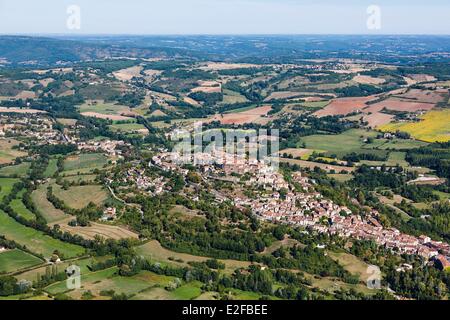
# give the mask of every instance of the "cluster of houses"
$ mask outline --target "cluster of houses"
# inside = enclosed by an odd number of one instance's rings
[[[226,160],[221,162],[211,163],[210,155],[201,154],[196,156],[205,161],[200,166],[200,172],[208,174],[206,178],[213,174],[221,175],[240,174],[250,174],[250,178],[245,182],[249,186],[261,186],[267,191],[256,198],[239,197],[230,200],[238,207],[251,209],[253,213],[264,220],[301,226],[317,232],[349,238],[364,240],[371,240],[379,245],[392,250],[393,252],[418,255],[427,260],[432,259],[440,261],[444,269],[450,267],[450,245],[446,243],[435,241],[426,236],[417,237],[405,234],[394,228],[384,228],[377,220],[378,212],[372,209],[366,217],[354,215],[350,209],[336,204],[332,201],[324,198],[320,193],[314,191],[314,181],[297,172],[292,175],[292,181],[294,185],[289,184],[280,173],[261,162],[250,163],[244,159],[226,157],[219,157]],[[153,158],[152,162],[168,170],[177,170],[177,165],[170,161],[175,157],[167,152]]]
[[[94,140],[90,140],[85,142],[78,142],[76,143],[78,150],[82,151],[95,152],[102,152],[110,156],[121,157],[123,152],[121,147],[129,147],[129,144],[122,141],[118,141],[106,139],[99,141]]]
[[[30,115],[24,114],[20,117],[7,117],[0,116],[0,136],[6,136],[7,134],[11,136],[23,136],[34,139],[39,143],[50,144],[59,144],[64,141],[64,137],[60,131],[53,129],[53,122],[49,119],[36,114]]]
[[[153,178],[146,175],[144,169],[131,168],[127,170],[124,180],[127,184],[135,185],[138,189],[149,192],[151,194],[157,195],[162,193],[165,189],[166,182],[163,177]]]
[[[306,192],[312,186],[308,178],[302,177],[300,173],[295,173],[292,180],[299,183],[305,192],[298,192],[292,191],[281,197],[279,192],[275,192],[269,197],[262,197],[255,199],[240,200],[235,205],[250,206],[253,212],[263,219],[269,221],[287,223],[309,228],[320,233],[326,233],[343,237],[364,240],[371,240],[380,245],[399,253],[415,254],[427,259],[438,259],[448,262],[448,266],[443,262],[444,268],[450,267],[448,256],[450,255],[450,244],[438,241],[434,241],[426,236],[417,237],[405,234],[394,228],[385,228],[377,221],[378,211],[372,210],[366,219],[358,215],[353,215],[351,210],[344,206],[340,206],[327,199],[317,192]]]
[[[130,147],[131,145],[123,141],[118,141],[106,139],[99,141],[95,140],[85,141],[81,141],[76,136],[75,131],[82,126],[69,126],[72,130],[65,130],[63,134],[60,130],[53,129],[54,121],[44,116],[36,114],[30,115],[24,114],[20,117],[0,116],[0,137],[8,134],[12,136],[23,136],[34,139],[38,145],[54,145],[70,143],[76,145],[80,151],[95,152],[102,152],[109,156],[121,157],[125,147]]]

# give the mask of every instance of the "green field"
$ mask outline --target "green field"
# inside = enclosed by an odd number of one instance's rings
[[[328,177],[332,178],[340,182],[347,182],[353,179],[354,176],[351,174],[328,174]]]
[[[34,253],[41,254],[49,258],[53,253],[56,250],[63,254],[64,258],[68,258],[75,257],[84,253],[84,248],[52,238],[39,231],[25,226],[19,223],[10,217],[4,212],[0,210],[0,234],[4,235],[8,239],[13,240],[20,244],[25,246]]]
[[[15,176],[22,177],[26,176],[30,167],[30,163],[26,162],[23,162],[23,163],[16,165],[4,167],[0,169],[0,176]]]
[[[329,104],[331,102],[329,101],[317,101],[313,102],[303,102],[299,104],[303,107],[310,108],[323,108]]]
[[[232,289],[230,290],[226,290],[229,291],[232,295],[234,300],[260,300],[262,295],[258,293],[254,292],[244,291],[237,289]]]
[[[406,167],[407,166],[409,166],[409,163],[405,160],[406,156],[406,153],[404,152],[392,152],[389,154],[388,163],[389,165],[393,165],[394,166],[398,164],[398,165]]]
[[[113,290],[117,294],[125,294],[139,300],[145,299],[148,292],[155,288],[162,290],[167,293],[167,297],[173,294],[175,295],[171,298],[175,300],[177,295],[181,297],[190,297],[198,292],[183,286],[172,292],[162,289],[176,278],[157,274],[147,271],[143,271],[136,275],[129,277],[124,277],[117,275],[117,267],[107,269],[91,273],[89,270],[82,270],[81,276],[82,286],[80,290],[68,290],[65,281],[59,282],[51,285],[44,290],[51,294],[65,293],[71,297],[77,299],[81,298],[84,292],[90,291],[96,298],[100,298],[101,291],[106,291]],[[179,292],[175,293],[178,289]]]
[[[132,132],[140,130],[145,130],[146,128],[144,125],[136,123],[122,123],[120,124],[114,124],[109,126],[110,129],[115,132]]]
[[[450,193],[443,192],[434,190],[433,193],[434,193],[439,196],[440,199],[443,200],[450,200]]]
[[[91,174],[86,174],[88,175],[83,175],[65,176],[63,177],[63,181],[73,182],[78,183],[82,182],[91,183],[95,182],[97,175]]]
[[[119,114],[123,112],[129,111],[129,110],[128,106],[118,105],[111,103],[110,103],[99,102],[95,105],[84,104],[78,107],[80,112],[80,113],[89,112],[94,112],[102,114],[110,115],[114,115]]]
[[[43,266],[19,274],[14,276],[19,280],[24,279],[24,280],[33,281],[37,280],[38,276],[43,276],[46,272],[47,266]],[[94,262],[99,262],[107,260],[111,258],[111,256],[104,256],[106,257],[84,258],[76,261],[76,265],[81,268],[80,269],[81,274],[87,274],[91,272],[88,267],[90,265]],[[61,262],[56,265],[57,273],[61,273],[68,267],[74,263],[72,260],[68,262]]]
[[[360,129],[352,129],[338,135],[314,135],[302,137],[300,141],[305,143],[307,149],[320,150],[327,150],[326,156],[334,154],[340,157],[353,152],[360,153],[371,153],[383,156],[387,154],[387,152],[382,150],[373,150],[371,145],[364,142],[364,139],[369,138],[374,138],[377,136],[377,132],[373,131],[368,131]]]
[[[7,272],[5,273],[11,272],[38,265],[44,262],[42,260],[30,254],[20,250],[15,249],[1,253],[0,254],[0,272]]]
[[[245,112],[256,108],[258,106],[255,104],[253,105],[251,105],[246,107],[240,108],[229,110],[223,113],[226,114],[236,113]]]
[[[50,158],[49,163],[44,173],[44,176],[47,178],[51,177],[56,173],[58,169],[57,164],[58,160],[56,159],[51,159]]]
[[[190,300],[194,299],[199,296],[202,292],[201,290],[202,284],[201,282],[195,281],[196,282],[191,282],[184,285],[183,285],[172,292],[172,294],[176,300]]]
[[[188,254],[175,252],[162,247],[158,241],[154,240],[146,243],[146,244],[136,247],[136,252],[140,255],[150,260],[180,266],[187,266],[187,262],[204,262],[210,258]],[[230,273],[234,272],[237,268],[247,268],[251,263],[246,261],[230,260],[218,260],[225,264],[225,272]]]
[[[101,205],[107,200],[109,196],[107,191],[103,187],[99,185],[95,185],[77,186],[71,187],[67,190],[63,190],[58,184],[52,184],[53,192],[56,197],[61,200],[68,206],[75,209],[80,209],[84,208],[91,202],[97,205]]]
[[[364,164],[371,166],[382,166],[383,164],[387,166],[394,166],[399,165],[405,168],[410,167],[409,163],[405,160],[406,154],[406,152],[395,151],[391,151],[393,152],[390,152],[387,161],[362,161],[359,163]]]
[[[195,299],[201,295],[202,293],[201,289],[202,283],[195,281],[184,284],[178,288],[173,291],[164,290],[164,286],[174,278],[165,277],[165,283],[162,283],[161,280],[153,281],[154,285],[148,289],[144,290],[133,297],[132,300],[191,300]]]
[[[248,102],[248,99],[244,96],[237,92],[225,89],[224,91],[223,89],[224,97],[223,102],[224,104],[228,104],[243,103]]]
[[[30,211],[26,208],[22,201],[22,199],[18,198],[20,199],[15,199],[11,201],[10,206],[15,213],[27,220],[35,220],[36,216]]]
[[[74,156],[67,158],[64,162],[64,170],[67,175],[67,171],[76,173],[78,171],[82,172],[86,171],[90,171],[96,169],[102,169],[105,164],[107,164],[108,158],[102,154],[94,153],[90,153],[86,154],[82,154]]]
[[[99,282],[111,277],[117,272],[117,267],[107,269],[94,272],[81,272],[81,280],[83,284],[83,287],[87,289],[87,285],[94,283],[99,283]],[[53,284],[44,289],[45,291],[51,294],[55,294],[62,293],[69,291],[66,284],[66,281],[62,281]]]
[[[374,144],[376,145],[379,141],[379,146],[375,147],[381,149],[385,150],[387,149],[396,150],[405,150],[419,148],[428,145],[428,143],[422,141],[414,140],[396,139],[392,140],[388,140],[380,139],[382,140],[376,140]]]
[[[49,202],[47,198],[47,184],[42,184],[44,185],[39,185],[37,189],[31,194],[31,198],[36,207],[38,211],[44,218],[48,223],[52,223],[63,220],[70,217],[60,210],[55,208],[52,203]]]
[[[9,195],[10,191],[11,192],[13,185],[19,181],[18,179],[8,178],[0,178],[0,201],[2,201],[5,196]]]

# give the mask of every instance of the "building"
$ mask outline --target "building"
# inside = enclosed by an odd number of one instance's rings
[[[112,207],[111,207],[104,210],[103,215],[101,219],[103,221],[111,221],[115,219],[117,215],[117,211],[116,208]]]
[[[439,255],[435,257],[435,263],[436,267],[440,269],[441,270],[450,270],[450,262],[449,258],[443,255]]]

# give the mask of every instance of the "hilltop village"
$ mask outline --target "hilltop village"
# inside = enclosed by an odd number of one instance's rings
[[[450,245],[441,241],[434,241],[424,235],[416,237],[405,234],[394,228],[384,228],[377,220],[379,213],[373,209],[365,218],[352,214],[351,210],[346,207],[337,205],[330,200],[326,199],[319,193],[314,191],[315,182],[305,177],[299,172],[292,174],[292,184],[288,184],[281,173],[275,171],[263,161],[249,161],[244,158],[224,153],[218,155],[202,154],[195,154],[196,159],[200,159],[209,164],[197,166],[204,180],[213,179],[220,176],[228,176],[234,174],[250,174],[249,178],[244,185],[248,187],[255,186],[260,187],[269,192],[259,196],[255,199],[245,198],[229,198],[220,194],[215,196],[218,202],[228,200],[238,207],[243,208],[250,208],[252,212],[263,220],[279,223],[285,223],[310,229],[311,231],[344,237],[365,240],[373,240],[379,245],[401,254],[414,254],[423,257],[426,261],[436,258],[446,261],[445,265],[450,264]],[[175,164],[180,160],[180,155],[175,153],[163,153],[153,157],[150,165],[156,165],[166,171],[177,171],[185,176],[188,172]],[[293,184],[297,184],[302,191],[297,191]],[[284,190],[283,195],[279,193]]]

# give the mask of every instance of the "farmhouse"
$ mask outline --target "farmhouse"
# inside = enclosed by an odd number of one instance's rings
[[[117,211],[115,207],[109,207],[104,210],[103,215],[101,219],[103,221],[111,221],[115,219],[117,214]]]

